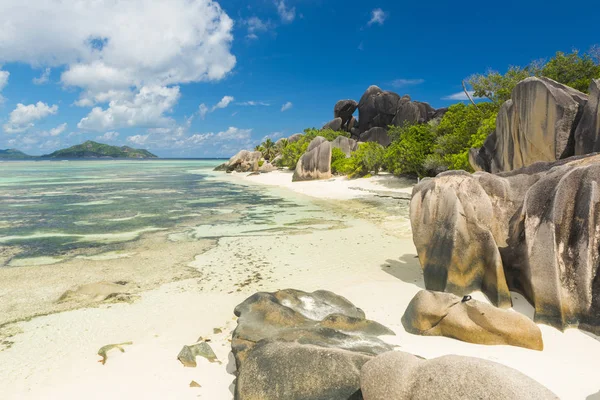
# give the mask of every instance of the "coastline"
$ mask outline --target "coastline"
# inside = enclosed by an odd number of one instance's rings
[[[291,183],[291,173],[273,172],[265,175],[214,174],[212,179],[262,186],[278,195],[301,199],[313,204],[320,214],[330,216],[328,224],[319,226],[313,221],[304,221],[304,230],[263,231],[251,236],[231,234],[218,237],[216,245],[197,255],[189,265],[203,276],[179,280],[137,293],[138,298],[130,303],[111,303],[38,317],[10,326],[15,336],[6,339],[13,343],[0,353],[0,391],[8,398],[55,398],[74,397],[99,398],[130,397],[231,399],[230,385],[233,380],[229,338],[236,324],[232,308],[255,292],[292,288],[308,291],[327,289],[345,297],[365,311],[367,317],[386,325],[397,334],[382,338],[405,351],[428,358],[448,354],[468,355],[500,362],[523,372],[555,392],[560,398],[575,399],[592,395],[600,389],[595,382],[595,366],[600,355],[600,339],[583,331],[569,330],[564,333],[545,325],[539,325],[546,345],[543,352],[508,346],[489,346],[470,344],[443,337],[423,337],[406,333],[400,320],[409,300],[425,286],[412,238],[404,230],[408,220],[395,217],[376,206],[394,207],[412,188],[387,176],[355,180],[340,178],[324,181]],[[198,358],[198,368],[186,368],[175,358],[183,345],[194,343],[199,336],[211,339],[211,345],[222,365]],[[96,362],[98,349],[106,344],[133,341],[123,352],[110,352],[106,366]],[[533,308],[519,295],[513,294],[514,309],[532,318]],[[198,382],[202,388],[188,387],[191,380]],[[485,300],[482,294],[475,294],[476,299]]]

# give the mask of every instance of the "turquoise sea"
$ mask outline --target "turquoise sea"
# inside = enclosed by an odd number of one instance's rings
[[[0,162],[0,263],[0,267],[50,264],[78,255],[90,255],[119,250],[120,244],[133,241],[150,232],[167,231],[173,241],[217,237],[229,234],[234,231],[240,234],[267,230],[286,223],[292,226],[294,213],[288,211],[296,206],[308,210],[310,206],[272,195],[260,187],[241,186],[219,178],[212,170],[221,160],[164,160],[124,161],[106,160],[90,161],[72,161]],[[282,221],[282,208],[287,210],[288,221]]]

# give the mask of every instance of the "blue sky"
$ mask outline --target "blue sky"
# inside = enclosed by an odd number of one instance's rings
[[[457,101],[448,97],[461,92],[461,80],[473,73],[484,72],[489,68],[503,71],[510,65],[524,65],[532,60],[551,57],[556,51],[585,50],[600,42],[600,33],[594,23],[600,16],[596,2],[584,0],[572,5],[550,1],[509,1],[491,4],[479,1],[441,2],[278,0],[241,1],[173,0],[159,4],[153,0],[97,1],[92,5],[87,1],[3,0],[0,4],[0,97],[0,148],[18,148],[30,154],[43,154],[87,140],[146,148],[163,157],[228,157],[240,149],[254,146],[267,136],[275,139],[297,133],[308,127],[319,127],[332,118],[335,101],[348,98],[358,100],[367,87],[374,84],[441,108]]]

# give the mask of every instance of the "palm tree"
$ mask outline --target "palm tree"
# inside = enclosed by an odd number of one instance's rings
[[[287,139],[281,139],[275,144],[279,143],[276,147],[276,152],[278,155],[282,154],[283,150],[287,147],[289,143]]]
[[[271,160],[273,157],[275,153],[275,143],[269,138],[268,138],[262,143],[262,147],[263,157],[267,160]]]

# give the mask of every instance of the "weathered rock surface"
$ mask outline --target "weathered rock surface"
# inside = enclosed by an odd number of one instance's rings
[[[584,107],[581,119],[575,131],[575,155],[582,155],[600,151],[600,78],[591,82],[588,101]]]
[[[397,107],[396,114],[392,120],[392,124],[398,126],[403,126],[407,124],[424,123],[430,120],[434,115],[436,111],[429,104],[411,100],[410,96],[403,96],[400,100]]]
[[[336,139],[331,142],[332,148],[338,148],[342,150],[348,158],[351,154],[351,152],[356,151],[358,144],[356,140],[342,136],[338,136]]]
[[[400,99],[399,95],[395,93],[387,91],[382,91],[378,86],[370,86],[365,92],[361,98],[358,105],[359,115],[359,129],[361,133],[365,132],[374,127],[385,127],[391,125],[397,110]]]
[[[323,179],[331,178],[331,143],[321,136],[316,136],[310,143],[305,153],[300,157],[293,175],[292,181],[299,181]]]
[[[262,166],[260,166],[258,171],[262,173],[266,173],[271,172],[277,170],[277,167],[270,163],[266,161],[265,161]],[[276,162],[276,158],[272,161],[275,163]]]
[[[322,130],[330,129],[334,131],[341,131],[342,129],[342,118],[337,117],[323,126]]]
[[[445,336],[472,343],[494,345],[513,345],[542,351],[543,345],[541,331],[535,323],[522,314],[509,310],[503,310],[474,299],[467,300],[450,293],[422,290],[416,294],[409,304],[402,318],[403,325],[408,332],[415,334],[427,336]]]
[[[496,173],[520,168],[542,161],[553,161],[566,158],[575,154],[575,146],[574,133],[580,119],[583,108],[588,99],[587,95],[547,78],[530,77],[518,83],[513,90],[511,98],[502,105],[497,118],[495,134],[489,136],[481,149],[474,151],[470,158],[474,169]]]
[[[97,282],[95,283],[85,284],[69,290],[62,294],[60,298],[56,301],[60,303],[72,301],[76,301],[80,302],[85,301],[95,302],[102,301],[112,298],[118,299],[119,296],[126,295],[129,290],[129,286],[125,281],[123,284],[119,283],[105,282]]]
[[[334,109],[334,118],[341,118],[342,122],[342,127],[347,131],[354,126],[354,122],[350,122],[353,118],[353,114],[356,110],[358,106],[357,102],[353,100],[340,100],[335,104]]]
[[[451,355],[428,360],[424,360],[407,353],[394,351],[383,354],[367,362],[361,370],[361,389],[365,400],[388,400],[395,399],[428,400],[433,399],[456,400],[472,399],[485,400],[529,400],[533,399],[540,400],[559,399],[556,395],[536,381],[518,371],[498,363],[476,358]]]
[[[260,342],[248,356],[239,372],[236,382],[235,396],[236,400],[275,400],[279,399],[294,400],[317,399],[340,400],[357,400],[362,399],[360,388],[360,368],[373,357],[351,351],[292,343],[265,340]]]
[[[428,290],[447,291],[462,296],[477,290],[484,292],[493,303],[502,307],[510,306],[510,290],[522,292],[535,307],[535,319],[562,329],[573,326],[600,333],[600,281],[596,278],[600,273],[600,154],[581,157],[574,157],[552,163],[538,163],[526,168],[497,175],[481,172],[471,174],[461,171],[443,173],[432,179],[425,179],[413,189],[410,211],[413,237],[424,273],[425,284]]]
[[[212,349],[209,344],[203,341],[190,345],[184,345],[177,358],[185,367],[196,367],[197,365],[196,357],[199,356],[207,359],[210,363],[218,362],[217,357]]]
[[[259,167],[258,165],[259,161],[262,157],[262,153],[258,151],[251,152],[246,150],[242,150],[232,157],[231,157],[229,161],[215,168],[215,171],[226,171],[230,172],[234,171],[239,172],[253,172],[258,171]]]
[[[378,335],[393,335],[392,331],[376,322],[365,319],[364,312],[342,297],[327,291],[318,291],[311,293],[289,289],[271,293],[256,293],[235,308],[235,315],[239,317],[238,324],[232,336],[232,349],[239,372],[236,382],[236,399],[360,399],[359,388],[359,372],[362,365],[375,355],[389,351],[393,348],[379,339]]]
[[[384,147],[391,145],[391,140],[388,134],[386,129],[379,127],[374,127],[365,132],[360,135],[360,141],[365,142],[374,142],[378,143]]]
[[[297,134],[291,135],[291,136],[287,138],[288,142],[289,143],[293,143],[301,139],[303,135],[304,134],[298,133]]]

